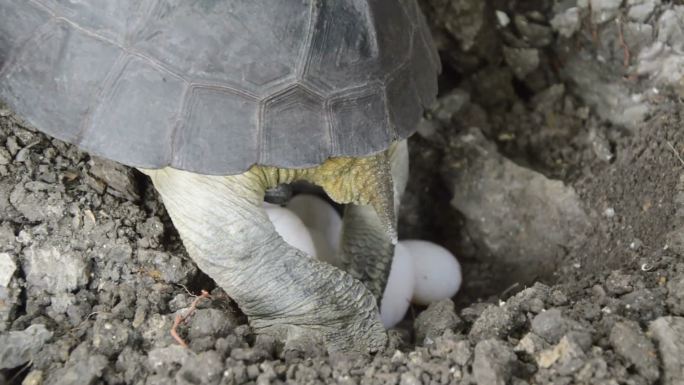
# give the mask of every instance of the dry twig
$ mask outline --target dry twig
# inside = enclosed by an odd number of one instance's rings
[[[674,153],[677,158],[682,164],[684,167],[684,160],[676,149],[671,142],[668,141],[667,144]]]
[[[620,18],[616,19],[618,31],[619,43],[623,50],[623,67],[628,68],[631,60],[631,54],[628,46],[625,41],[623,29],[622,22]]]

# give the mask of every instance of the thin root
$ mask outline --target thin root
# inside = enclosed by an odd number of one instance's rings
[[[676,149],[671,142],[668,141],[667,144],[674,153],[677,158],[681,163],[684,167],[684,160]]]
[[[194,313],[200,300],[204,298],[210,298],[209,294],[206,290],[202,290],[200,295],[195,298],[191,304],[189,311],[185,315],[181,316],[180,314],[176,315],[173,325],[170,332],[171,336],[175,339],[178,344],[185,348],[188,348],[188,345],[178,333],[177,328],[181,323],[185,323],[188,318]]]
[[[629,65],[631,60],[631,54],[629,48],[625,42],[623,28],[620,19],[616,19],[618,30],[619,43],[623,50],[623,65],[626,69]]]

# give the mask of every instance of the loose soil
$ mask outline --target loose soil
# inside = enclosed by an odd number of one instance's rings
[[[426,308],[413,307],[400,326],[390,331],[390,347],[374,356],[330,356],[318,345],[284,346],[270,338],[253,334],[236,305],[190,261],[153,187],[145,177],[129,168],[95,157],[38,132],[0,105],[0,279],[0,384],[266,384],[270,383],[415,384],[672,384],[684,382],[684,192],[683,86],[645,64],[678,62],[677,38],[683,35],[684,8],[676,2],[640,0],[625,2],[591,0],[592,9],[567,1],[512,2],[424,0],[423,5],[444,63],[440,98],[410,140],[411,177],[400,215],[400,238],[428,239],[448,247],[462,262],[465,282],[459,295]],[[209,298],[196,301],[197,309],[177,330],[189,347],[183,349],[169,333],[177,316],[185,314],[202,290],[210,291]],[[644,55],[657,41],[672,48]]]

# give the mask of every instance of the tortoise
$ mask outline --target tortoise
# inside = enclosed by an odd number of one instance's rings
[[[396,236],[395,212],[408,175],[407,137],[413,133],[424,109],[435,101],[440,62],[427,25],[415,0],[96,0],[81,2],[62,0],[9,0],[0,2],[0,99],[38,130],[97,155],[134,167],[150,177],[190,257],[240,306],[254,331],[289,341],[305,336],[318,339],[331,351],[378,351],[388,339],[377,309],[390,268]],[[336,266],[320,261],[285,243],[270,223],[262,207],[265,189],[295,181],[305,181],[321,186],[331,199],[345,205],[341,251]]]

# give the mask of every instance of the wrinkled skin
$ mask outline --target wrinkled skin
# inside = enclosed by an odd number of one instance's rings
[[[332,158],[316,168],[296,170],[257,166],[242,174],[230,176],[207,176],[170,168],[142,171],[150,176],[160,194],[189,254],[203,271],[215,280],[249,317],[250,324],[257,333],[267,333],[287,342],[305,336],[322,340],[330,351],[357,352],[371,352],[381,350],[386,344],[387,336],[379,317],[378,307],[387,278],[396,241],[395,212],[406,183],[408,171],[408,155],[405,141],[393,144],[389,150],[372,156],[360,158]],[[319,261],[286,243],[276,232],[262,207],[265,189],[289,182],[304,180],[321,186],[332,199],[339,203],[349,203],[345,210],[341,250],[336,267]]]

